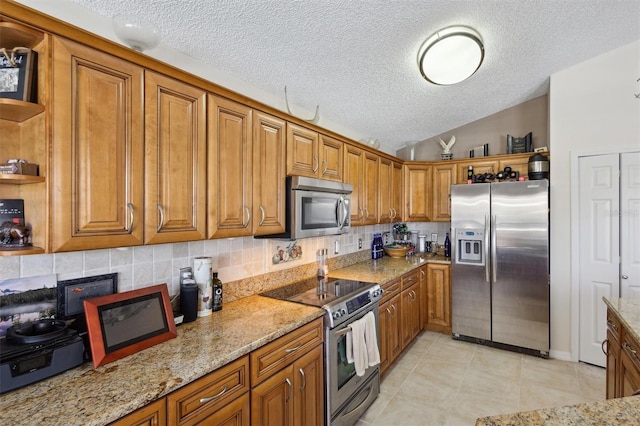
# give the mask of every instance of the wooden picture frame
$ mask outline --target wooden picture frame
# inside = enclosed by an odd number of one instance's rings
[[[0,82],[0,98],[5,98],[28,102],[36,102],[36,71],[37,53],[31,49],[21,48],[16,48],[12,50],[4,49],[0,50]]]
[[[94,368],[101,366],[176,337],[177,333],[166,283],[141,289],[84,300],[84,306]]]

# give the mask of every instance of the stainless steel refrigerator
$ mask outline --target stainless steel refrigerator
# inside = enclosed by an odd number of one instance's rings
[[[454,185],[451,189],[452,241],[452,330],[454,338],[477,342],[548,358],[549,344],[549,213],[548,179],[528,181]]]

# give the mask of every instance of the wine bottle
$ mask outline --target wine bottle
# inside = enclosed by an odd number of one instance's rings
[[[471,165],[468,166],[467,180],[467,184],[469,184],[473,183],[473,166]]]
[[[446,233],[446,235],[444,243],[444,256],[448,258],[449,257],[451,256],[451,245],[449,235],[449,233]]]

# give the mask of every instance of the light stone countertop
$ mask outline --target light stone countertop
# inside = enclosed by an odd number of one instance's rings
[[[225,304],[222,310],[177,327],[178,337],[95,369],[88,363],[43,381],[0,395],[0,425],[7,426],[34,424],[59,425],[102,425],[113,421],[169,393],[323,315],[324,311],[317,308],[255,295]]]
[[[567,406],[479,418],[476,422],[476,426],[508,426],[521,425],[533,426],[562,425],[566,426],[587,425],[609,426],[630,425],[640,425],[640,395],[622,398],[618,398]],[[603,298],[606,305],[617,313],[623,324],[637,340],[640,329],[640,301],[618,298]]]
[[[366,261],[332,271],[328,275],[333,278],[337,278],[357,280],[367,282],[374,282],[382,285],[416,268],[428,263],[447,264],[451,264],[450,259],[443,256],[419,255],[399,258],[393,258],[386,256],[380,259]]]

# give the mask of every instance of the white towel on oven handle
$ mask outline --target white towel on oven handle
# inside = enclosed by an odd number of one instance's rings
[[[346,349],[347,361],[354,364],[356,375],[363,376],[367,367],[374,366],[380,363],[379,351],[377,343],[377,333],[374,314],[371,311],[362,318],[351,323],[351,329],[346,336]]]

